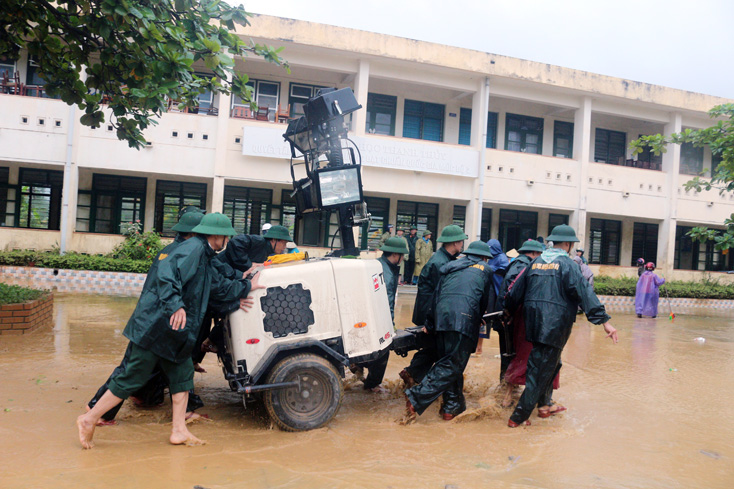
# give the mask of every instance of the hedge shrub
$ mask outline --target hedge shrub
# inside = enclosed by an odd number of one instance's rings
[[[122,272],[147,273],[153,260],[144,260],[122,259],[96,255],[84,255],[71,252],[63,255],[53,252],[21,251],[0,252],[0,265],[13,266],[33,266],[43,268]]]
[[[48,292],[44,290],[39,290],[18,286],[0,283],[0,305],[22,303],[37,299]]]
[[[723,299],[734,299],[734,284],[723,284],[707,275],[701,281],[693,282],[674,281],[665,283],[660,290],[661,297],[665,297],[666,293],[671,298]],[[626,296],[635,296],[637,278],[628,277],[622,278],[615,278],[599,276],[594,278],[595,292],[599,295]]]

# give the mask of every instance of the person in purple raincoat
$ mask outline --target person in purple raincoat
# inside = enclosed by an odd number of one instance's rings
[[[645,270],[639,278],[636,288],[635,303],[635,307],[638,318],[640,318],[644,315],[654,318],[657,317],[659,297],[659,287],[666,282],[664,278],[657,276],[654,272],[655,264],[649,261],[645,266]]]

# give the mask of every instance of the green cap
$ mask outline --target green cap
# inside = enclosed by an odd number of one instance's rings
[[[173,226],[172,230],[181,233],[191,233],[194,228],[200,223],[204,216],[204,214],[197,212],[185,212],[180,218],[178,223],[174,226]]]
[[[480,240],[471,243],[463,252],[466,255],[472,255],[481,256],[489,258],[493,258],[489,245],[484,242]]]
[[[288,230],[285,226],[277,225],[272,225],[266,232],[263,236],[266,239],[272,239],[289,241],[293,241],[293,240]]]
[[[543,245],[539,242],[535,240],[526,240],[522,245],[517,251],[520,252],[538,252],[542,253],[545,250]]]
[[[191,205],[187,205],[179,210],[178,215],[179,221],[183,215],[190,212],[191,212],[203,214],[207,213],[199,208],[199,207]]]
[[[192,232],[207,235],[235,236],[236,232],[232,226],[229,218],[221,213],[212,213],[204,216],[198,225],[192,229]]]
[[[380,247],[380,251],[387,252],[402,254],[408,254],[409,252],[405,239],[398,237],[392,237],[387,239],[384,244]]]
[[[425,237],[433,234],[432,231],[428,230],[424,230],[421,234],[422,237]]]
[[[443,243],[449,243],[458,241],[462,241],[468,239],[468,237],[459,226],[455,225],[447,225],[442,231],[440,236],[436,241]]]
[[[545,240],[556,242],[579,242],[579,241],[574,230],[571,226],[564,224],[554,227],[550,235]]]

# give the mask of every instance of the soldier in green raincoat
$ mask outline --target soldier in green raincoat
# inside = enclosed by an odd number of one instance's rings
[[[418,280],[416,298],[414,305],[412,320],[413,324],[430,329],[433,320],[432,313],[432,306],[434,294],[440,279],[440,270],[445,264],[456,259],[463,249],[463,241],[469,238],[458,225],[449,225],[443,229],[437,241],[443,245],[430,259],[422,270]],[[437,360],[437,353],[435,347],[428,347],[420,350],[415,353],[410,365],[401,371],[399,375],[405,383],[406,387],[410,387],[416,383],[421,381],[431,366]]]
[[[399,266],[402,262],[405,255],[409,252],[407,244],[404,238],[398,237],[393,237],[388,239],[380,249],[383,253],[378,260],[381,264],[383,269],[383,281],[386,288],[392,320],[394,325],[394,318],[395,298],[397,293],[399,272]],[[364,382],[364,389],[378,393],[386,391],[381,385],[389,358],[389,351],[385,351],[382,356],[375,360],[363,366],[368,368],[368,375]],[[355,367],[351,370],[359,377],[363,377],[363,371],[361,367]]]
[[[169,254],[159,254],[157,268],[152,269],[134,312],[123,333],[132,343],[129,361],[124,371],[110,381],[109,389],[91,410],[77,419],[80,442],[83,448],[92,448],[94,429],[102,415],[144,385],[154,368],[159,365],[169,380],[169,389],[172,395],[173,413],[172,431],[169,441],[173,444],[195,445],[204,443],[188,431],[185,420],[188,391],[193,388],[193,365],[191,354],[210,297],[225,301],[244,299],[250,290],[260,288],[257,275],[253,277],[252,282],[227,280],[218,275],[210,263],[215,254],[225,248],[229,237],[235,234],[228,218],[221,213],[207,214],[192,231],[196,236],[182,243]]]
[[[174,241],[162,249],[155,258],[148,272],[144,286],[148,285],[148,280],[156,275],[156,271],[159,265],[159,256],[164,255],[169,255],[182,243],[195,235],[191,232],[200,222],[204,215],[197,207],[189,206],[181,210],[179,222],[171,229],[177,233]],[[156,368],[143,388],[131,396],[137,399],[145,406],[154,406],[163,402],[165,381],[159,368]],[[97,402],[108,389],[109,384],[112,379],[124,371],[130,357],[132,343],[129,343],[120,365],[114,369],[112,374],[100,388],[88,404],[89,409],[93,408]],[[104,413],[99,423],[101,425],[108,425],[115,424],[114,419],[122,406],[123,402]],[[203,404],[197,397],[190,396],[186,412],[192,412]]]
[[[527,422],[532,411],[538,406],[538,417],[546,418],[566,410],[564,406],[552,405],[551,400],[554,378],[561,368],[561,353],[571,333],[579,305],[583,308],[589,322],[603,326],[608,338],[617,343],[617,330],[609,323],[610,318],[578,266],[568,255],[578,241],[574,229],[567,225],[558,225],[546,239],[553,242],[554,247],[547,249],[526,268],[521,271],[504,298],[507,311],[512,314],[523,306],[527,340],[533,344],[528,358],[526,377],[526,387],[507,425],[513,428]]]
[[[436,336],[437,359],[421,382],[405,391],[407,399],[407,415],[410,422],[440,396],[443,396],[443,404],[440,413],[445,421],[449,421],[466,409],[463,391],[463,373],[471,354],[476,348],[479,336],[479,329],[483,321],[483,315],[493,294],[492,267],[486,263],[492,256],[489,246],[481,241],[475,241],[468,246],[463,257],[445,264],[441,269],[441,277],[438,288],[434,296],[433,322],[428,329]]]

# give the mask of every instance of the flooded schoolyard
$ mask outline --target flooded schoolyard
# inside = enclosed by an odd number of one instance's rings
[[[666,317],[639,319],[633,315],[613,313],[613,323],[621,332],[618,346],[605,339],[602,329],[579,319],[564,353],[560,387],[554,398],[570,410],[550,420],[531,416],[532,426],[512,430],[505,426],[511,409],[483,409],[493,402],[499,367],[497,340],[493,335],[481,357],[471,359],[466,374],[467,401],[474,416],[448,423],[439,419],[437,402],[412,426],[399,425],[405,404],[397,386],[398,372],[409,360],[392,355],[385,378],[391,393],[378,395],[366,392],[350,378],[339,415],[325,428],[306,433],[286,433],[274,428],[258,409],[244,409],[239,396],[229,390],[212,354],[205,359],[206,374],[195,374],[197,390],[207,405],[199,411],[213,418],[190,425],[191,432],[209,443],[202,447],[170,447],[170,401],[158,409],[142,410],[125,403],[116,426],[97,428],[93,451],[80,449],[74,420],[122,357],[127,341],[120,335],[137,299],[99,296],[58,295],[55,300],[55,326],[23,336],[0,339],[0,488],[209,488],[528,488],[731,488],[734,478],[734,318],[698,311],[696,315],[678,314],[673,323]],[[401,293],[396,309],[398,327],[408,326],[414,295]]]

